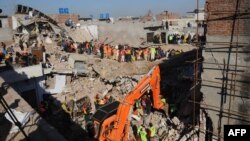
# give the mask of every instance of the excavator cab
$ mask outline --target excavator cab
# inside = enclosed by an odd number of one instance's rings
[[[92,118],[93,118],[95,131],[94,135],[95,135],[94,137],[99,139],[100,140],[105,140],[106,137],[103,136],[106,134],[108,134],[108,130],[112,127],[112,125],[115,120],[116,113],[120,102],[116,101],[115,102],[109,103],[103,106],[98,109],[97,110],[94,114]]]

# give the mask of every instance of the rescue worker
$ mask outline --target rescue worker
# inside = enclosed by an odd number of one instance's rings
[[[116,52],[114,52],[116,55],[116,60],[119,61],[119,50],[118,46],[119,45],[115,46]]]
[[[107,58],[108,46],[108,44],[105,44],[104,47],[104,58]]]
[[[117,53],[117,49],[115,48],[114,48],[112,50],[112,59],[115,60],[117,59],[117,55],[116,57]]]
[[[71,115],[71,111],[69,107],[67,106],[66,102],[63,102],[61,106],[64,111],[70,115]]]
[[[98,105],[101,106],[105,105],[106,104],[104,99],[100,99]]]
[[[174,104],[170,104],[170,111],[172,116],[175,116],[176,114],[177,109],[175,105]]]
[[[148,48],[144,49],[143,53],[144,59],[144,60],[148,61],[148,49],[146,49]]]
[[[109,100],[110,96],[106,95],[105,95],[103,99],[103,100],[105,104],[109,102]]]
[[[85,102],[82,106],[82,111],[84,115],[87,115],[88,113],[88,107],[86,103]]]
[[[116,100],[111,96],[109,96],[108,102],[111,103]]]
[[[141,48],[140,50],[139,48],[137,60],[141,60],[142,52]]]
[[[139,135],[142,129],[142,126],[140,124],[137,128],[137,134],[135,135]]]
[[[140,134],[141,141],[148,141],[147,134],[147,133],[144,127],[142,127],[142,128],[139,134]]]
[[[100,101],[99,96],[97,93],[96,96],[94,98],[95,109],[98,109],[100,105],[99,104],[99,99]]]
[[[100,58],[103,59],[104,57],[104,47],[103,43],[100,47]]]
[[[149,115],[151,111],[151,106],[152,104],[151,103],[150,96],[151,95],[147,96],[145,101],[146,105],[145,110],[147,115]]]
[[[125,62],[129,62],[129,49],[127,47],[125,50]]]
[[[125,49],[122,49],[120,53],[121,55],[121,62],[125,62]]]
[[[86,51],[89,56],[91,54],[91,50],[90,43],[86,41],[85,47],[86,45]]]
[[[156,50],[153,46],[151,49],[150,47],[150,51],[151,61],[154,61],[155,59]]]
[[[161,95],[160,94],[161,102],[163,102],[165,105],[167,103],[166,99]]]
[[[139,116],[144,116],[144,112],[142,106],[139,106],[137,110],[139,111],[137,112],[141,115]]]
[[[127,62],[132,62],[131,57],[132,59],[131,54],[131,49],[132,48],[128,47],[127,52]]]
[[[149,139],[150,137],[150,141],[154,140],[156,136],[156,127],[154,127],[152,123],[149,123],[149,128],[150,126],[149,130],[150,132]]]

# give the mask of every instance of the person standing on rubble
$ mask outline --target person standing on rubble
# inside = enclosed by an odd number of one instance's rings
[[[141,60],[142,52],[142,51],[139,47],[137,60]]]
[[[156,127],[152,125],[154,124],[150,123],[149,124],[149,128],[150,126],[149,131],[149,136],[148,136],[150,140],[151,141],[157,141],[156,136]]]
[[[153,46],[151,49],[150,47],[150,51],[151,61],[154,61],[155,59],[156,50]]]
[[[125,55],[125,59],[124,62],[128,62],[128,48],[126,46],[124,54],[125,53],[124,57]]]
[[[147,96],[145,95],[143,95],[141,99],[141,104],[144,111],[146,111],[146,102]],[[146,113],[145,112],[145,114],[146,114]]]
[[[146,129],[143,127],[142,127],[140,132],[139,132],[141,140],[142,141],[148,141]]]
[[[1,42],[1,49],[2,47],[1,51],[5,56],[7,54],[6,45],[4,42]]]
[[[115,55],[116,53],[115,57],[117,58],[115,58],[118,62],[119,60],[119,48],[117,44],[115,47],[115,49],[116,49],[114,53]]]
[[[86,41],[86,50],[88,55],[92,54],[91,53],[90,43]]]
[[[134,47],[133,49],[132,47],[131,52],[131,56],[132,62],[136,61],[135,53],[136,54]]]
[[[106,43],[104,46],[104,57],[107,58],[108,46]]]
[[[95,109],[98,109],[99,107],[99,99],[100,101],[99,96],[97,93],[95,97],[94,96],[94,101]]]
[[[121,62],[125,62],[125,50],[126,49],[122,48],[121,53]]]
[[[148,61],[148,49],[147,48],[143,50],[143,54],[144,60]]]
[[[131,49],[132,48],[128,47],[127,54],[127,60],[128,58],[127,62],[132,62],[131,57]]]
[[[146,101],[145,99],[146,108],[145,106],[146,109],[145,110],[147,115],[149,115],[151,111],[151,106],[152,104],[150,99],[150,95],[148,96],[146,96]]]
[[[143,107],[141,106],[140,105],[137,109],[139,115],[142,117],[144,116]]]
[[[101,54],[100,58],[103,59],[104,57],[104,46],[105,45],[101,44],[100,49],[100,54]]]
[[[112,60],[116,60],[116,50],[118,50],[114,47],[113,49],[112,47]]]
[[[5,46],[7,45],[3,42],[1,42],[1,48],[7,47]]]
[[[111,59],[112,53],[112,48],[109,44],[107,47],[107,58],[110,59]]]
[[[90,47],[91,53],[94,52],[94,48],[95,44],[93,39],[91,39],[90,43]]]

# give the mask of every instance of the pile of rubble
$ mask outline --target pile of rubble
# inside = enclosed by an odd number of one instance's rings
[[[109,80],[103,79],[102,81],[106,83],[107,85],[107,92],[110,92],[115,86],[115,89],[119,91],[121,94],[125,95],[127,94],[136,86],[139,79],[138,79],[140,76],[139,77],[137,76],[132,77],[128,76],[119,76],[114,79]]]
[[[188,139],[192,136],[197,134],[196,129],[194,130],[190,129],[192,130],[187,134],[186,133],[186,128],[183,122],[182,122],[176,117],[170,118],[162,113],[161,113],[157,111],[151,113],[148,115],[144,116],[140,119],[132,118],[131,123],[132,126],[131,127],[135,126],[137,127],[141,124],[142,124],[144,128],[149,129],[151,124],[155,127],[156,131],[156,136],[152,139],[156,141],[158,141],[156,140],[169,141],[174,141],[179,140],[183,141]],[[129,136],[133,136],[131,132]]]

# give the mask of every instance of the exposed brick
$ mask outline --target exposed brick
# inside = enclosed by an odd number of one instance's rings
[[[208,35],[215,35],[230,36],[232,32],[233,22],[233,20],[225,20],[225,19],[214,21],[212,20],[233,16],[234,14],[235,9],[236,11],[236,6],[237,0],[207,0],[206,7],[206,11],[207,15],[206,16],[208,28]],[[234,35],[250,36],[250,19],[239,19],[241,20],[236,20],[235,25]],[[250,4],[249,0],[238,0],[240,1],[239,8],[240,12],[250,12]]]
[[[57,21],[58,24],[64,24],[67,19],[71,18],[73,22],[78,23],[79,21],[79,15],[75,14],[54,14],[49,16],[54,19],[56,21]]]

